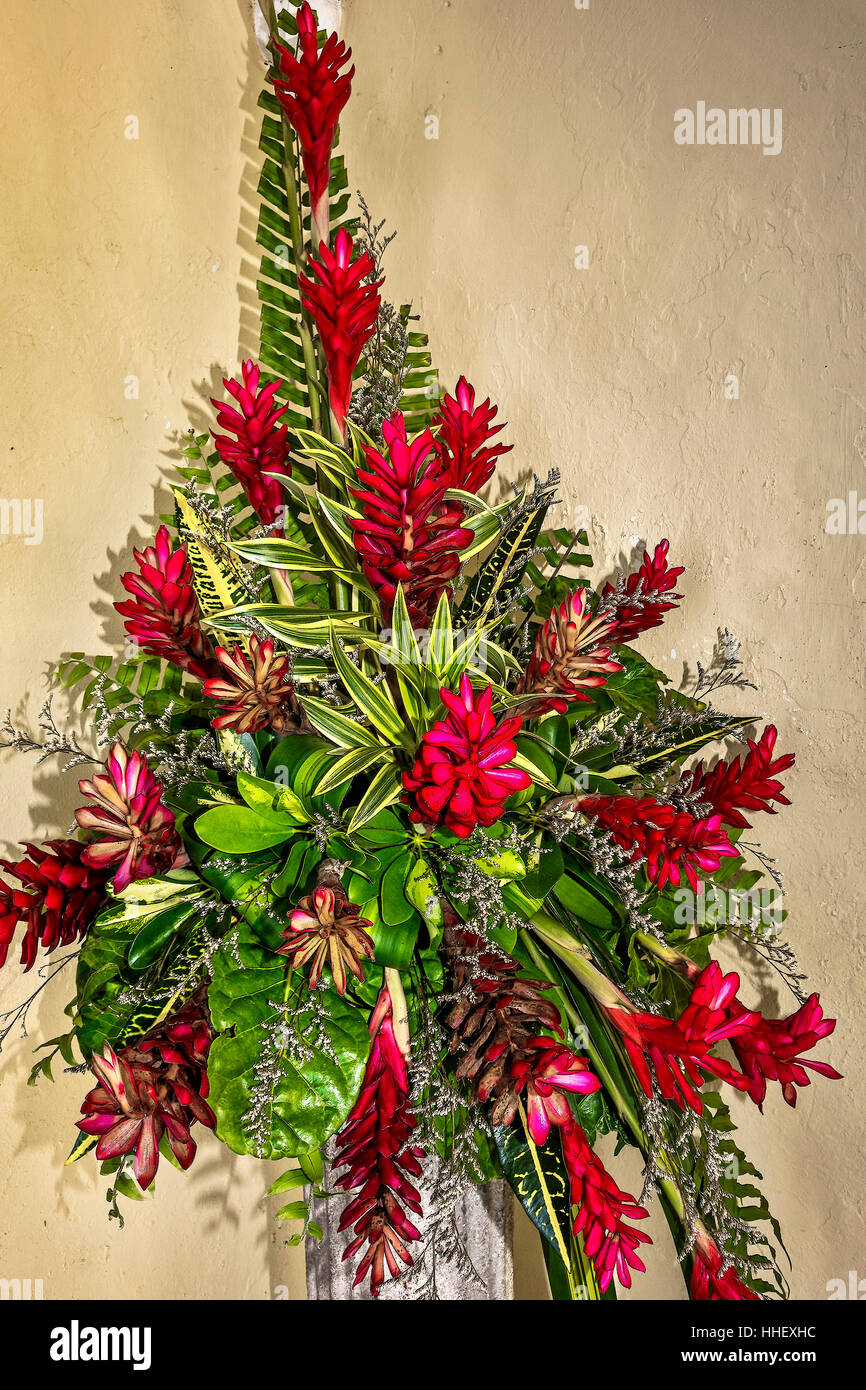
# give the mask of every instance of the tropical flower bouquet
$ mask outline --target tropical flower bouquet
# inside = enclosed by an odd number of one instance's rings
[[[6,742],[94,767],[81,781],[76,837],[29,845],[0,881],[0,962],[15,945],[25,970],[64,946],[55,969],[76,961],[69,1033],[47,1042],[34,1072],[51,1076],[52,1062],[91,1073],[69,1161],[96,1156],[113,1204],[152,1189],[161,1161],[191,1167],[200,1124],[238,1154],[293,1162],[271,1190],[297,1194],[280,1212],[294,1241],[320,1234],[308,1214],[309,1189],[334,1188],[356,1281],[435,1293],[436,1247],[460,1248],[453,1207],[464,1184],[504,1176],[539,1231],[555,1298],[610,1298],[644,1268],[647,1206],[657,1201],[671,1229],[692,1299],[785,1297],[781,1234],[735,1135],[726,1097],[738,1091],[761,1108],[770,1083],[792,1107],[812,1072],[838,1074],[807,1054],[833,1029],[782,939],[773,864],[744,838],[755,815],[787,803],[773,726],[746,741],[749,719],[719,713],[708,696],[744,679],[728,633],[692,691],[677,690],[631,645],[677,609],[680,575],[663,540],[632,571],[592,589],[586,534],[550,527],[558,476],[483,497],[506,447],[495,407],[462,378],[443,394],[412,315],[381,301],[383,236],[362,202],[353,214],[335,132],[351,86],[350,52],[303,5],[296,17],[271,15],[271,83],[261,99],[261,351],[215,401],[214,433],[187,437],[170,512],[122,580],[128,648],[121,660],[72,654],[59,676],[89,714],[90,748],[58,728],[47,705],[39,738],[7,724]],[[740,999],[741,980],[713,960],[713,938],[726,936],[777,968],[795,996],[789,1017],[767,1017]],[[642,1193],[624,1192],[597,1150],[637,1148],[645,1173]],[[712,763],[707,749],[729,740],[740,746]],[[28,1003],[6,1016],[6,1031],[26,1018]]]

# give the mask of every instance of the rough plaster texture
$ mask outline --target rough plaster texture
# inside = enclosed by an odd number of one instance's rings
[[[855,0],[804,7],[792,0],[679,0],[528,4],[523,0],[345,0],[343,26],[359,69],[343,132],[352,181],[400,234],[387,256],[389,296],[415,299],[446,383],[464,370],[510,420],[510,475],[561,467],[565,518],[588,520],[599,576],[640,539],[666,537],[686,569],[684,609],[643,647],[675,679],[707,653],[720,623],[737,631],[757,694],[734,695],[729,706],[774,719],[799,762],[790,779],[794,807],[759,824],[762,844],[786,866],[790,936],[840,1028],[824,1051],[847,1077],[802,1092],[795,1114],[772,1094],[763,1116],[738,1103],[747,1150],[764,1172],[794,1260],[794,1296],[824,1297],[827,1280],[864,1268],[862,1208],[862,932],[863,632],[866,538],[825,533],[827,499],[866,492],[866,400],[863,393],[863,10]],[[46,539],[39,547],[0,537],[6,640],[0,704],[39,703],[42,659],[69,648],[108,649],[119,636],[109,605],[131,544],[149,534],[158,465],[225,365],[255,346],[250,289],[256,50],[245,0],[159,1],[131,10],[74,0],[45,13],[4,5],[2,277],[5,424],[1,495],[44,498]],[[76,1077],[27,1092],[28,1046],[9,1040],[2,1062],[0,1275],[44,1277],[47,1295],[266,1296],[279,1283],[303,1297],[301,1259],[282,1251],[264,1200],[269,1174],[206,1143],[193,1174],[168,1173],[155,1203],[134,1209],[122,1234],[109,1226],[93,1165],[61,1170],[81,1089]],[[697,103],[784,109],[784,149],[774,159],[753,148],[676,146],[672,113]],[[64,830],[74,800],[44,771],[32,797],[27,764],[5,760],[0,832],[8,840]],[[659,1220],[640,1297],[682,1296]],[[530,1232],[517,1226],[515,1297],[540,1297],[543,1283]],[[42,1037],[58,1031],[67,989],[47,989],[34,1020]],[[745,995],[769,1008],[791,1006],[769,975],[754,973]],[[0,1008],[21,999],[25,982],[8,966],[0,980]],[[638,1165],[621,1155],[616,1173],[639,1186]],[[124,140],[126,115],[140,116],[140,140]],[[728,373],[740,377],[739,400],[724,398]],[[139,399],[124,399],[126,376],[139,377]],[[574,268],[578,245],[589,247],[589,268]]]

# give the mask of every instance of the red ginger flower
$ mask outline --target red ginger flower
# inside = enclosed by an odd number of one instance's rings
[[[407,1216],[404,1208],[421,1215],[420,1195],[407,1175],[420,1175],[422,1151],[409,1142],[417,1123],[408,1106],[409,1084],[406,1063],[395,1036],[392,995],[386,981],[370,1021],[372,1043],[359,1095],[336,1141],[336,1166],[349,1168],[336,1185],[357,1194],[342,1213],[339,1230],[353,1229],[354,1235],[342,1258],[350,1259],[367,1244],[353,1283],[361,1283],[369,1271],[371,1292],[376,1298],[384,1281],[386,1263],[392,1278],[400,1273],[399,1259],[409,1266],[413,1263],[406,1244],[419,1239],[420,1232]]]
[[[578,806],[584,816],[597,820],[600,826],[610,832],[621,847],[632,851],[633,861],[645,859],[648,877],[661,889],[669,882],[679,886],[682,872],[693,889],[697,891],[697,871],[711,873],[718,869],[722,858],[735,856],[737,852],[722,827],[719,814],[699,819],[650,797],[638,798],[623,796],[587,796],[580,799]]]
[[[732,1045],[739,1064],[748,1081],[748,1095],[762,1109],[768,1080],[780,1082],[785,1101],[793,1108],[796,1104],[796,1087],[810,1085],[806,1067],[831,1079],[841,1079],[841,1074],[827,1063],[804,1059],[801,1055],[835,1030],[836,1020],[824,1018],[818,994],[814,992],[792,1015],[784,1019],[772,1019],[747,1011],[735,998],[729,1005],[729,1015],[734,1023],[743,1018],[752,1020],[746,1029],[732,1037]]]
[[[293,685],[289,678],[289,663],[286,657],[274,658],[274,642],[270,639],[261,642],[254,634],[249,637],[249,658],[238,643],[231,652],[218,646],[215,656],[227,674],[205,681],[203,694],[225,707],[225,712],[212,720],[213,728],[231,727],[242,733],[253,733],[269,728],[278,734],[295,725],[294,712],[296,705]]]
[[[361,505],[362,520],[351,520],[355,543],[365,576],[380,596],[384,620],[390,616],[398,585],[403,584],[410,619],[419,627],[425,627],[443,592],[460,571],[459,551],[470,543],[473,532],[462,527],[463,509],[444,500],[444,492],[452,485],[429,429],[408,442],[404,417],[399,411],[382,424],[386,455],[365,444],[364,449],[366,468],[357,470],[362,488],[350,490]]]
[[[646,551],[639,569],[626,580],[623,593],[619,596],[609,583],[605,588],[602,595],[609,619],[614,623],[608,637],[612,643],[627,643],[640,634],[661,624],[664,613],[677,606],[681,595],[669,592],[675,588],[677,579],[684,571],[683,567],[672,568],[667,565],[669,542],[665,539],[657,545],[652,559]]]
[[[297,57],[280,45],[275,45],[279,60],[280,76],[273,79],[276,94],[283,110],[299,139],[305,175],[309,186],[314,230],[327,234],[330,160],[340,115],[350,95],[354,66],[347,73],[340,70],[351,59],[351,50],[333,34],[329,34],[319,53],[316,18],[309,4],[304,2],[297,14],[299,46]]]
[[[493,691],[489,685],[476,700],[468,674],[463,673],[459,696],[442,687],[440,696],[449,713],[425,734],[412,771],[403,773],[403,786],[414,795],[414,807],[409,817],[416,822],[444,820],[446,826],[463,839],[478,825],[491,826],[501,817],[505,802],[513,792],[529,787],[532,778],[520,769],[510,766],[517,752],[513,739],[523,723],[518,715],[497,724],[491,710]]]
[[[144,756],[136,752],[130,753],[118,742],[113,745],[106,761],[106,772],[79,781],[79,790],[96,804],[76,809],[75,816],[80,829],[98,831],[99,838],[85,847],[81,856],[83,864],[105,871],[118,864],[113,874],[113,890],[118,894],[135,879],[163,874],[182,858],[187,863],[173,813],[162,802],[162,786],[154,777]]]
[[[491,447],[487,443],[506,426],[503,424],[490,428],[498,409],[488,399],[476,407],[474,390],[464,375],[460,377],[453,397],[446,394],[431,427],[438,436],[449,478],[449,486],[477,493],[493,474],[497,458],[513,448],[499,442]]]
[[[711,1049],[723,1040],[730,1040],[736,1048],[740,1035],[747,1034],[761,1016],[745,1010],[733,1017],[729,1007],[739,986],[739,977],[734,973],[724,976],[718,964],[714,961],[698,975],[689,1003],[677,1020],[641,1011],[612,1007],[607,1009],[608,1016],[622,1034],[628,1055],[644,1093],[651,1097],[653,1073],[663,1097],[683,1109],[690,1108],[698,1114],[702,1113],[702,1103],[698,1091],[709,1072],[742,1091],[748,1089],[749,1081],[728,1062],[712,1055]]]
[[[601,644],[610,631],[610,622],[602,618],[594,617],[589,609],[585,590],[580,588],[555,607],[539,632],[529,665],[517,688],[517,693],[540,693],[557,697],[531,705],[532,713],[542,713],[553,708],[564,713],[569,701],[586,701],[590,699],[584,690],[604,686],[608,675],[623,670],[622,665],[611,658],[611,648]]]
[[[640,1243],[652,1243],[647,1234],[628,1225],[627,1221],[647,1218],[648,1213],[631,1195],[622,1191],[593,1151],[582,1128],[574,1120],[560,1130],[563,1155],[571,1186],[571,1201],[578,1209],[574,1224],[574,1233],[582,1233],[586,1253],[593,1262],[602,1292],[607,1288],[615,1274],[623,1287],[631,1287],[631,1270],[645,1272],[645,1266],[637,1253]]]
[[[158,1170],[160,1138],[166,1132],[174,1155],[185,1170],[193,1162],[197,1147],[189,1132],[195,1120],[215,1129],[216,1119],[205,1099],[208,1093],[206,1058],[213,1035],[202,998],[198,998],[148,1036],[117,1053],[106,1043],[102,1055],[94,1054],[90,1062],[100,1084],[87,1095],[81,1107],[84,1118],[76,1126],[86,1134],[100,1136],[95,1155],[100,1161],[134,1153],[134,1175],[141,1189],[147,1189]]]
[[[725,824],[746,829],[750,824],[741,812],[761,810],[774,814],[773,801],[788,806],[790,801],[783,793],[783,785],[777,776],[791,767],[796,760],[793,754],[784,755],[774,760],[773,755],[777,734],[775,726],[769,725],[764,731],[759,741],[748,740],[749,753],[743,758],[737,757],[728,762],[724,761],[705,771],[701,762],[681,780],[680,789],[696,794],[701,801],[709,803]]]
[[[287,462],[290,449],[286,426],[277,424],[288,407],[275,407],[274,397],[282,383],[277,379],[259,390],[260,368],[250,360],[242,362],[242,381],[224,377],[223,384],[239,409],[215,399],[211,401],[217,412],[217,424],[232,435],[214,435],[214,443],[222,461],[241,484],[249,502],[265,525],[271,525],[280,517],[284,501],[283,490],[279,482],[267,475],[291,476],[291,465]]]
[[[71,840],[53,840],[41,846],[26,844],[26,856],[18,861],[0,860],[0,868],[17,880],[18,886],[9,886],[0,879],[0,967],[4,964],[18,922],[27,922],[21,945],[21,964],[26,972],[33,966],[40,944],[48,954],[58,946],[65,946],[82,937],[104,904],[107,870],[94,868],[83,862],[84,844]]]
[[[519,1090],[522,1080],[526,1080],[526,1103],[527,1125],[533,1140],[538,1145],[546,1144],[552,1126],[560,1127],[570,1125],[572,1118],[567,1098],[568,1093],[587,1095],[599,1090],[601,1083],[589,1070],[586,1061],[572,1052],[570,1048],[545,1037],[532,1039],[530,1056],[518,1060],[511,1066],[511,1074]]]
[[[760,1296],[748,1287],[741,1279],[733,1266],[729,1266],[722,1272],[723,1259],[718,1247],[703,1227],[699,1226],[693,1260],[689,1296],[692,1301],[760,1301]]]
[[[360,958],[374,958],[374,942],[367,929],[371,927],[371,922],[360,917],[359,907],[350,902],[344,892],[320,885],[310,894],[302,898],[289,916],[289,925],[283,933],[286,942],[278,951],[289,956],[292,968],[299,969],[312,961],[308,983],[312,989],[318,985],[325,963],[329,962],[335,987],[339,994],[345,994],[347,982],[346,968],[360,981],[365,980]]]
[[[353,241],[344,228],[339,228],[332,251],[324,241],[319,244],[319,260],[309,259],[313,280],[302,274],[298,276],[302,302],[315,321],[327,365],[330,409],[342,434],[351,401],[353,375],[364,347],[375,330],[380,303],[379,288],[384,281],[365,283],[374,272],[376,264],[366,251],[352,261]]]
[[[192,570],[185,546],[181,544],[172,548],[167,528],[161,525],[156,535],[154,545],[133,553],[140,573],[128,572],[121,577],[121,584],[134,598],[114,605],[117,611],[128,619],[124,625],[128,633],[138,641],[144,650],[202,678],[206,676],[212,663],[211,645],[200,627],[200,611],[192,580]]]

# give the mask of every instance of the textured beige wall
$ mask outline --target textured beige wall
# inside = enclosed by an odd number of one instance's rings
[[[803,6],[796,1],[595,0],[582,12],[568,0],[346,0],[344,28],[359,70],[343,133],[352,181],[400,234],[387,256],[391,298],[415,298],[446,382],[463,371],[499,401],[509,425],[511,476],[559,465],[568,516],[588,516],[600,574],[638,538],[668,536],[685,575],[686,605],[644,649],[676,679],[708,651],[720,623],[740,634],[749,673],[761,691],[729,702],[777,721],[782,745],[797,750],[792,809],[758,824],[763,844],[787,867],[790,936],[839,1027],[827,1054],[848,1079],[812,1085],[792,1113],[774,1093],[763,1118],[742,1103],[743,1132],[786,1230],[796,1297],[824,1297],[827,1280],[864,1268],[861,1168],[863,1084],[859,973],[862,963],[863,600],[866,538],[825,534],[827,499],[866,492],[866,404],[863,393],[863,10],[858,0]],[[66,648],[104,649],[118,634],[108,610],[123,555],[147,533],[160,459],[221,366],[252,344],[248,289],[251,55],[244,0],[157,0],[136,9],[82,0],[29,13],[4,1],[2,287],[5,430],[1,494],[44,498],[44,544],[0,538],[6,640],[0,703],[38,705],[42,660]],[[108,1227],[94,1168],[61,1171],[81,1082],[22,1090],[29,1050],[11,1039],[2,1057],[0,1274],[46,1276],[46,1293],[264,1296],[279,1282],[299,1291],[300,1263],[280,1248],[263,1201],[266,1173],[207,1144],[191,1176],[167,1175],[155,1204],[134,1210],[123,1233]],[[675,145],[672,113],[697,103],[783,108],[783,152]],[[0,833],[8,839],[64,829],[73,801],[58,805],[50,774],[31,797],[28,765],[6,760]],[[658,1222],[642,1297],[678,1296],[678,1284]],[[39,1033],[57,1031],[66,988],[51,987],[38,1011]],[[538,1259],[522,1233],[531,1261],[517,1275],[518,1296],[538,1293]],[[21,998],[25,982],[8,966],[0,981],[1,1008]],[[758,976],[751,998],[790,1009],[770,978]],[[140,140],[124,140],[125,116],[139,116]],[[740,377],[740,399],[724,399],[727,374]],[[140,377],[139,400],[123,397],[128,375]],[[576,246],[589,247],[589,268],[574,268]]]

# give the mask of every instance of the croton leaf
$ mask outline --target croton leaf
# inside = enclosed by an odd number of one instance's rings
[[[369,1047],[367,1012],[332,989],[316,993],[316,1018],[301,996],[306,987],[301,973],[288,970],[284,959],[258,940],[246,923],[213,957],[209,999],[212,1021],[219,1033],[208,1056],[209,1101],[217,1117],[217,1134],[234,1152],[274,1159],[297,1157],[321,1146],[343,1124],[360,1086]],[[326,1037],[318,1041],[319,1027]]]
[[[568,1250],[571,1221],[570,1187],[558,1135],[554,1129],[545,1145],[537,1146],[528,1139],[519,1119],[515,1118],[510,1126],[493,1126],[494,1139],[505,1176],[531,1221],[562,1259],[563,1249]]]
[[[87,1058],[108,1043],[115,1047],[148,1031],[172,1006],[174,1001],[161,994],[143,1001],[127,998],[131,986],[147,978],[146,969],[159,958],[168,969],[185,961],[191,964],[201,956],[204,924],[213,932],[216,925],[203,900],[208,895],[202,884],[150,880],[133,885],[102,912],[88,931],[77,965],[74,1027],[79,1045]]]

